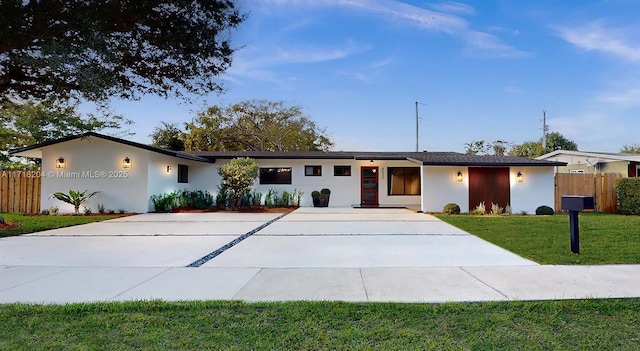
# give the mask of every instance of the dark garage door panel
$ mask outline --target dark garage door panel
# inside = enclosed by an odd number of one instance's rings
[[[486,168],[470,167],[469,170],[469,210],[473,210],[480,202],[484,201],[487,211],[490,211],[492,203],[496,203],[503,208],[510,203],[510,190],[509,167]]]

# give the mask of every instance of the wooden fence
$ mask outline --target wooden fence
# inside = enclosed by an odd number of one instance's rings
[[[36,213],[40,213],[41,185],[40,171],[8,170],[4,170],[0,172],[0,212],[11,212]]]
[[[561,197],[564,195],[577,195],[594,196],[595,211],[602,212],[615,213],[617,205],[617,198],[615,190],[615,182],[622,177],[619,173],[556,173],[555,178],[555,209],[558,213],[561,209]]]

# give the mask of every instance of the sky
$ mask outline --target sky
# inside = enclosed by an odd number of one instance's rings
[[[134,102],[114,101],[113,110],[135,121],[133,141],[151,143],[150,133],[162,122],[188,123],[206,106],[224,106],[249,99],[265,99],[302,107],[303,112],[333,139],[336,151],[416,151],[416,101],[418,106],[418,150],[464,152],[466,142],[504,140],[514,144],[540,139],[544,109],[549,128],[576,142],[582,151],[617,152],[622,146],[640,142],[640,0],[535,0],[481,0],[456,2],[373,0],[238,0],[238,6],[249,16],[232,35],[232,42],[237,48],[231,68],[220,78],[226,89],[225,94],[202,97],[192,104],[149,96]]]

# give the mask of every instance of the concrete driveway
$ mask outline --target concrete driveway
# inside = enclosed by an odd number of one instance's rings
[[[275,214],[205,213],[193,214],[146,214],[16,237],[0,239],[0,302],[66,303],[72,302],[145,299],[186,300],[197,299],[237,299],[249,301],[280,300],[322,300],[424,302],[568,298],[614,296],[640,296],[640,287],[635,282],[636,266],[571,267],[541,266],[473,236],[428,215],[400,209],[301,208],[287,215]]]

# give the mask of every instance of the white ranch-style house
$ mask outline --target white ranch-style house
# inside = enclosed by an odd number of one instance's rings
[[[49,197],[53,192],[73,190],[101,191],[85,204],[95,210],[101,203],[107,208],[138,212],[154,211],[150,196],[184,189],[208,191],[215,196],[220,182],[216,168],[237,157],[249,157],[255,159],[261,169],[254,189],[264,194],[270,189],[291,192],[295,189],[305,192],[300,206],[312,206],[311,191],[326,188],[331,190],[330,207],[374,207],[379,206],[408,207],[425,212],[440,212],[446,203],[457,203],[463,211],[475,208],[482,200],[489,209],[492,202],[504,207],[509,204],[514,212],[526,211],[532,214],[539,205],[554,206],[554,167],[567,165],[562,162],[529,159],[516,157],[468,155],[454,152],[320,152],[184,152],[167,150],[92,132],[12,150],[11,155],[42,159],[41,206],[43,210],[56,205],[63,211],[73,211],[70,206]]]

